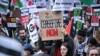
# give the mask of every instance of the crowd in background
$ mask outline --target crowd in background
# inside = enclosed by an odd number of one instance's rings
[[[82,26],[81,28],[77,30],[76,26],[76,22],[74,18],[73,19],[71,18],[75,16],[74,14],[73,16],[74,12],[70,11],[64,12],[69,14],[68,15],[68,16],[63,19],[63,27],[62,32],[64,37],[63,41],[62,39],[60,40],[54,40],[42,41],[42,39],[40,35],[40,26],[39,28],[37,24],[36,27],[36,28],[38,32],[39,39],[34,44],[30,38],[30,33],[29,35],[28,28],[27,29],[26,25],[22,25],[18,20],[17,25],[17,27],[15,28],[9,28],[7,25],[6,16],[7,16],[11,15],[8,13],[9,14],[4,17],[0,16],[0,56],[100,56],[100,20],[100,16],[97,15],[95,16],[98,16],[99,18],[99,26],[94,27],[92,26],[91,25],[91,17],[95,15],[89,16],[91,15],[86,15],[87,12],[83,13],[84,12],[83,7],[81,11],[82,12],[76,12],[81,14],[77,16],[80,16],[82,18],[83,16],[85,20],[83,20],[84,22],[83,24],[81,20]],[[68,34],[65,30],[68,24],[71,19],[73,20],[72,29],[71,28],[71,33],[69,36]],[[9,13],[14,12],[12,14],[13,16],[15,13],[15,18],[17,13],[18,13],[17,17],[20,13],[17,10],[20,8],[14,8],[12,5],[10,10],[15,10],[17,11],[12,11]],[[96,1],[98,1],[97,4],[100,4],[100,1],[99,0],[95,0],[92,2],[96,3]],[[55,11],[58,13],[59,13],[59,11]],[[49,4],[49,3],[50,2],[46,3]],[[50,0],[45,0],[48,1]],[[90,7],[85,7],[88,8]],[[32,15],[27,15],[30,16]],[[3,0],[5,1],[7,0]],[[11,1],[13,0],[9,0]],[[17,0],[19,1],[21,0]],[[30,1],[32,0],[28,0]],[[34,0],[36,1],[38,0]],[[52,0],[54,1],[56,0]],[[34,19],[33,17],[32,19]]]
[[[89,24],[89,20],[86,20],[84,24],[85,25],[82,29],[75,32],[73,29],[74,35],[73,33],[71,37],[71,34],[70,36],[65,32],[65,26],[64,28],[62,31],[64,35],[64,40],[56,40],[46,41],[42,41],[40,34],[39,36],[39,40],[37,42],[33,43],[31,43],[31,39],[29,38],[29,34],[27,28],[25,28],[25,26],[21,24],[19,24],[17,28],[16,28],[14,32],[14,36],[13,39],[11,35],[12,35],[11,29],[7,27],[6,22],[6,20],[1,19],[0,26],[0,36],[1,36],[0,38],[10,38],[10,37],[14,40],[18,41],[20,43],[19,45],[23,47],[20,47],[24,50],[23,51],[21,50],[24,56],[43,56],[41,55],[45,56],[43,55],[50,56],[100,56],[100,27],[94,27],[96,28],[91,27],[90,22]],[[14,52],[10,51],[6,52],[4,50],[7,50],[9,49],[2,49],[2,50],[4,53],[14,56],[12,55],[17,56],[22,56],[20,55],[16,55],[19,53],[13,54],[12,53]],[[68,21],[64,21],[65,24],[63,25],[66,26],[67,26]],[[10,47],[10,44],[5,45],[7,46],[9,45]],[[1,51],[1,46],[0,45],[0,49]],[[13,42],[12,39],[11,42]],[[11,46],[13,46],[12,43]],[[17,46],[17,45],[18,44],[14,45]],[[8,41],[10,42],[9,39]],[[1,40],[0,42],[1,44]],[[19,46],[18,47],[19,49]]]

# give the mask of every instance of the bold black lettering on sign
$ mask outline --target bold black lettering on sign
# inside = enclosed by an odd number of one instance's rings
[[[61,19],[52,19],[50,20],[41,20],[41,27],[44,28],[54,28],[55,26],[55,28],[63,26],[61,24]]]
[[[29,29],[30,32],[33,32],[34,31],[34,27],[33,24],[30,24]]]

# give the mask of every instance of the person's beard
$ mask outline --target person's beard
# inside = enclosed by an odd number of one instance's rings
[[[79,41],[79,45],[80,44],[84,41]]]
[[[24,40],[26,39],[26,36],[20,36],[21,39]]]

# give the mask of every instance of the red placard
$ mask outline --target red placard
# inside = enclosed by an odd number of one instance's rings
[[[99,26],[99,20],[98,16],[92,16],[91,19],[91,26]]]
[[[23,25],[27,23],[28,23],[29,19],[29,16],[21,16],[20,21],[22,25],[23,23]]]

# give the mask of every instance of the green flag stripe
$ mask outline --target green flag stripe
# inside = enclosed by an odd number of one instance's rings
[[[94,14],[100,14],[100,10],[99,12],[94,12]]]
[[[19,8],[22,7],[23,7],[23,6],[22,2],[18,1],[15,5],[19,7]]]
[[[89,5],[93,4],[93,0],[79,0],[85,4],[91,6]]]
[[[3,6],[5,5],[0,4],[0,8],[7,9],[8,9],[8,6]]]

